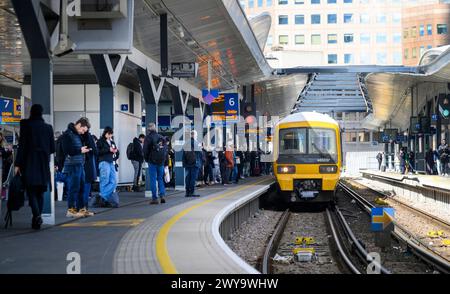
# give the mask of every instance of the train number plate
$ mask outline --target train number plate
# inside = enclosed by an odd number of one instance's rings
[[[317,192],[313,191],[304,191],[302,192],[301,193],[301,198],[307,198],[305,199],[315,198],[318,194]]]

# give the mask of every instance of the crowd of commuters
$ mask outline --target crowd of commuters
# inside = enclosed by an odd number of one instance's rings
[[[52,127],[43,120],[43,107],[37,104],[32,106],[29,119],[22,120],[20,124],[20,135],[16,159],[13,160],[12,147],[7,145],[3,136],[0,132],[0,166],[3,172],[2,178],[3,182],[8,176],[9,167],[14,163],[14,173],[21,176],[32,212],[32,228],[39,230],[42,224],[42,213],[44,202],[44,193],[52,188],[50,165],[50,156],[55,153],[55,181],[64,184],[63,194],[68,199],[66,216],[70,218],[88,217],[94,215],[89,206],[117,208],[119,204],[119,196],[117,192],[117,176],[120,151],[114,141],[114,130],[110,127],[105,127],[102,136],[98,138],[90,132],[91,125],[88,119],[83,117],[69,124],[63,133],[54,133]],[[206,149],[198,140],[196,132],[192,130],[190,139],[186,141],[182,153],[182,163],[185,170],[185,197],[199,197],[195,190],[199,185],[234,184],[247,177],[271,173],[271,165],[260,163],[261,151],[255,152],[241,151],[230,143],[226,148]],[[134,169],[133,192],[141,192],[140,186],[144,165],[148,168],[148,181],[151,193],[151,205],[166,203],[166,186],[175,186],[175,153],[171,146],[170,139],[159,134],[155,123],[149,123],[146,135],[142,134],[137,137],[129,144],[126,155]],[[92,198],[93,185],[98,181],[99,194]]]
[[[450,150],[448,145],[445,139],[443,139],[437,149],[428,148],[425,154],[425,173],[428,175],[433,175],[448,176],[450,168]],[[412,151],[408,151],[407,147],[401,147],[397,156],[398,156],[399,168],[398,172],[402,174],[415,173],[416,171],[416,162],[415,153]],[[376,158],[378,162],[378,168],[381,172],[386,163],[383,165],[385,154],[381,152],[377,154]]]

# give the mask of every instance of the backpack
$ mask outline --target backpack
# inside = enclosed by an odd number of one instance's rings
[[[130,160],[134,160],[134,155],[133,153],[134,145],[132,141],[127,147],[126,154],[128,159]]]
[[[157,165],[161,165],[165,163],[167,152],[167,147],[162,137],[159,137],[153,146],[153,147],[150,153],[150,162]]]
[[[63,169],[66,156],[66,155],[63,149],[63,142],[64,136],[67,136],[67,134],[65,131],[57,140],[55,145],[56,149],[55,152],[55,159],[58,166],[61,170],[60,171]]]
[[[185,163],[188,165],[195,165],[196,163],[196,156],[195,151],[185,151]]]
[[[17,211],[24,206],[25,199],[24,192],[25,194],[24,186],[22,182],[21,176],[15,175],[12,179],[9,185],[8,195],[7,208],[7,212],[5,218],[5,229],[12,225],[12,211]]]

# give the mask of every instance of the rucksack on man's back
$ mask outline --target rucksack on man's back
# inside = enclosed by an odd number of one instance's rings
[[[167,154],[167,147],[162,137],[160,137],[154,145],[150,153],[150,162],[157,165],[161,165],[165,162]]]
[[[127,147],[126,154],[128,159],[130,160],[134,160],[134,155],[133,153],[134,145],[132,141]]]

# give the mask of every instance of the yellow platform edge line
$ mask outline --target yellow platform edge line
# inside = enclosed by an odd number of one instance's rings
[[[167,241],[168,235],[173,225],[184,216],[193,210],[207,204],[229,196],[261,183],[268,180],[267,178],[250,184],[245,185],[238,189],[227,192],[210,199],[208,199],[192,206],[180,212],[171,218],[162,226],[157,235],[156,240],[156,255],[159,263],[164,274],[179,274],[169,255],[167,247]]]

